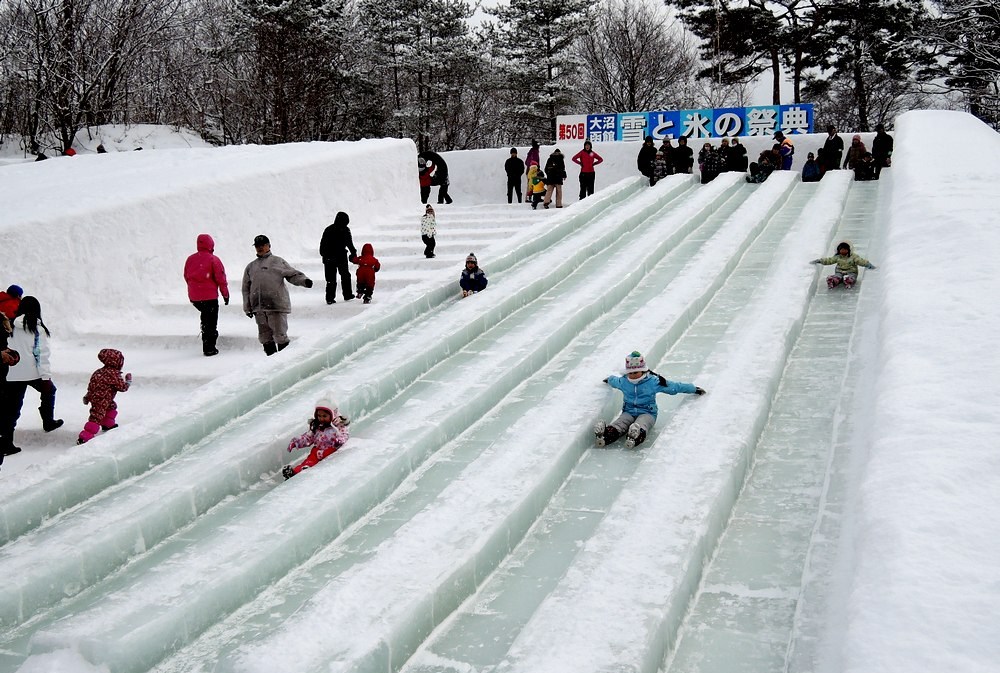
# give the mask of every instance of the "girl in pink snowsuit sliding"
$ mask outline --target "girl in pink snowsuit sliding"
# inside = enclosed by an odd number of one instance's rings
[[[337,407],[334,403],[326,400],[320,400],[316,405],[313,419],[309,423],[309,430],[301,435],[291,440],[287,448],[289,452],[299,448],[313,447],[306,459],[296,466],[286,465],[281,472],[287,480],[305,469],[315,466],[320,461],[337,451],[349,438],[349,420],[339,414]]]
[[[92,373],[83,403],[91,405],[89,418],[78,438],[78,445],[87,442],[103,430],[116,429],[117,405],[114,400],[118,391],[124,392],[129,389],[132,378],[130,372],[123,376],[121,371],[124,364],[124,356],[119,350],[107,348],[99,351],[98,358],[105,366]]]

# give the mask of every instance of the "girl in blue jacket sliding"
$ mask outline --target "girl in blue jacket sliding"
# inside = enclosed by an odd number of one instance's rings
[[[603,446],[615,442],[623,435],[627,435],[626,447],[633,448],[643,443],[655,422],[658,411],[656,400],[656,393],[676,394],[684,393],[704,395],[706,391],[692,384],[669,381],[647,368],[643,357],[638,351],[634,351],[625,358],[626,376],[610,376],[604,379],[605,383],[623,392],[624,396],[622,413],[612,423],[608,424],[601,420],[596,423],[594,428],[597,446]]]

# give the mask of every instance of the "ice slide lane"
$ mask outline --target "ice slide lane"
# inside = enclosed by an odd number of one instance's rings
[[[336,473],[343,485],[331,487],[339,496],[331,505],[327,484],[319,480],[313,481],[312,499],[304,498],[301,488],[290,497],[288,489],[279,489],[272,494],[279,503],[265,515],[267,523],[256,522],[249,528],[266,536],[261,545],[224,544],[224,549],[238,549],[232,574],[223,579],[240,585],[208,598],[201,588],[192,589],[193,595],[208,602],[216,598],[219,604],[194,608],[191,615],[180,615],[183,633],[193,635],[208,622],[243,602],[263,585],[279,576],[283,570],[277,570],[272,566],[297,562],[308,556],[318,543],[332,538],[389,492],[436,447],[449,438],[439,428],[463,428],[488,408],[489,395],[477,394],[462,402],[456,411],[444,412],[437,425],[418,410],[416,426],[427,429],[421,435],[396,438],[404,447],[392,441],[367,452],[362,438],[351,441],[359,452],[344,451]],[[550,261],[528,262],[500,285],[501,289],[491,294],[494,302],[488,305],[474,300],[459,303],[444,315],[457,336],[443,344],[430,344],[427,348],[445,355],[458,350],[476,336],[501,321],[505,314],[529,301],[566,275],[583,261],[600,253],[616,238],[627,232],[691,184],[689,180],[680,180],[656,190],[648,190],[605,218],[594,218],[585,229],[576,232],[561,251],[559,245],[554,246],[556,263]],[[424,372],[432,356],[414,352],[413,344],[434,341],[430,336],[442,332],[440,323],[431,328],[424,340],[410,336],[397,346],[398,352],[387,352],[372,346],[359,350],[360,363],[344,367],[352,373],[341,376],[343,389],[352,390],[347,396],[348,409],[376,407],[392,397],[408,372]],[[288,429],[280,432],[279,445],[269,442],[262,448],[245,445],[243,438],[230,439],[227,435],[205,442],[205,446],[173,462],[179,463],[186,459],[190,464],[184,477],[166,481],[183,493],[191,488],[185,478],[204,478],[205,464],[216,465],[225,473],[225,460],[235,464],[233,471],[253,478],[260,473],[260,465],[250,469],[243,466],[248,448],[264,462],[276,463],[280,458],[280,445],[299,425],[290,419],[301,418],[301,401],[291,403],[282,402],[281,422],[287,421]],[[279,550],[274,557],[245,559],[263,547],[274,547],[274,535],[269,533],[276,518],[290,517],[283,525],[290,528],[317,517],[318,503],[328,508],[330,514],[321,525],[309,524],[306,531],[296,530],[289,547]],[[173,648],[177,642],[156,629],[164,623],[145,613],[131,620],[129,626],[141,625],[132,636],[146,639],[147,651],[137,647],[131,653]],[[322,380],[304,383],[292,392],[311,400],[329,387],[331,375]],[[158,500],[152,515],[169,518],[173,514],[162,506],[165,487],[145,488]],[[166,609],[171,599],[184,595],[180,584],[169,584],[165,590],[170,594],[158,608]],[[186,575],[182,564],[175,558],[168,558],[167,564],[199,585],[201,577],[196,573]],[[121,515],[141,518],[146,511],[133,503]],[[33,649],[44,648],[46,628],[41,628],[32,642]],[[88,599],[94,604],[112,603],[99,592]],[[92,518],[113,518],[106,508],[100,508]],[[401,362],[399,369],[386,372],[386,362]],[[46,591],[45,581],[36,581],[33,588]],[[272,427],[275,410],[271,408],[266,426]],[[225,566],[216,558],[206,563],[214,567]],[[452,394],[445,407],[456,407]],[[156,573],[152,571],[148,584],[155,584]],[[292,483],[297,485],[311,483],[307,478]],[[293,501],[290,506],[281,505],[284,498]],[[368,362],[364,362],[365,351],[371,352]],[[127,649],[128,643],[123,643],[116,650]],[[485,380],[481,371],[478,378],[464,380]],[[135,544],[134,534],[125,538]],[[210,455],[220,445],[219,455]],[[527,372],[518,370],[514,375],[523,375]],[[106,549],[108,545],[99,544],[98,549]],[[155,549],[152,555],[166,553]],[[289,548],[297,552],[289,557]],[[55,545],[62,539],[56,535]],[[113,523],[107,527],[113,533]]]
[[[726,523],[749,468],[752,449],[764,427],[788,355],[804,320],[805,310],[819,274],[815,266],[782,264],[770,267],[761,277],[760,287],[711,351],[699,376],[714,392],[696,404],[682,405],[667,420],[630,481],[564,575],[522,629],[496,671],[574,671],[657,671],[700,580],[703,559],[709,557]],[[816,247],[826,245],[838,219],[850,183],[847,175],[822,182],[794,231],[781,242],[776,260],[813,259]]]
[[[525,538],[484,585],[423,644],[403,669],[403,673],[451,673],[494,670],[503,660],[516,635],[567,570],[576,554],[594,532],[648,452],[613,451],[588,450]],[[780,210],[768,219],[765,227],[742,256],[726,281],[686,330],[681,322],[653,338],[666,346],[650,364],[673,379],[704,382],[702,371],[712,346],[721,340],[758,287],[783,238],[798,221],[809,199],[817,192],[814,186],[799,184]],[[684,396],[673,398],[661,397],[661,424],[680,408],[696,402]],[[654,300],[644,292],[637,299],[638,306],[627,309],[625,315],[641,313],[643,307]],[[687,241],[677,251],[683,260],[694,255],[695,241]],[[609,418],[618,412],[619,396],[615,394],[601,416]],[[654,429],[648,444],[671,444],[671,439]],[[627,324],[616,329],[625,331],[628,338]]]
[[[284,581],[270,588],[253,614],[241,616],[192,648],[206,659],[196,664],[173,662],[158,671],[205,670],[273,670],[277,666],[301,671],[324,670],[396,670],[427,632],[479,584],[518,541],[592,441],[593,410],[605,403],[608,392],[593,382],[594,371],[603,371],[608,360],[620,358],[619,323],[638,323],[649,343],[660,340],[659,349],[678,335],[724,283],[778,201],[784,200],[791,183],[778,180],[741,205],[756,217],[738,227],[723,218],[713,224],[715,232],[696,254],[683,246],[661,267],[663,252],[678,247],[673,240],[662,241],[663,222],[653,223],[642,239],[629,243],[609,264],[630,258],[643,275],[659,276],[648,283],[627,279],[629,298],[609,309],[602,319],[611,323],[553,358],[560,365],[536,370],[523,386],[450,449],[463,458],[453,459],[422,480],[425,485],[446,481],[442,495],[432,488],[431,502],[419,484],[413,484],[414,504],[391,505],[363,522],[359,541],[332,547]],[[660,295],[667,284],[678,297],[677,305],[664,320],[634,320],[632,293],[638,293],[637,306]],[[342,638],[320,639],[301,647],[301,624],[350,623],[350,634]],[[592,406],[568,415],[565,399],[592,398]],[[218,662],[234,632],[246,643]],[[695,236],[708,236],[712,228],[702,226]],[[567,426],[552,427],[550,419],[558,417]],[[604,279],[598,274],[592,281],[600,287]],[[579,282],[591,282],[590,269]],[[193,656],[184,651],[176,659]],[[551,303],[564,304],[558,295]]]
[[[0,544],[10,541],[102,491],[144,472],[161,463],[300,381],[337,364],[363,346],[453,301],[454,289],[452,281],[427,291],[421,288],[358,329],[334,335],[306,356],[284,362],[280,366],[254,376],[240,373],[217,380],[217,387],[200,391],[177,406],[175,415],[168,421],[135,429],[123,428],[122,432],[101,442],[76,449],[72,463],[56,461],[42,469],[26,473],[18,483],[0,493]],[[491,260],[491,272],[496,273],[512,268],[520,261],[572,234],[597,214],[627,199],[643,186],[642,179],[622,181],[557,216],[549,230],[515,242],[508,252]]]
[[[867,291],[864,279],[854,292],[820,290],[812,297],[801,334],[793,350],[772,408],[770,420],[755,450],[753,468],[716,551],[706,569],[701,586],[674,648],[661,670],[667,673],[730,673],[734,671],[806,673],[817,670],[821,661],[815,649],[823,605],[821,598],[838,533],[840,507],[844,493],[844,467],[850,448],[853,398],[860,365],[850,357],[858,320],[859,296]],[[876,213],[879,183],[854,183],[849,193],[841,223],[827,250],[841,240],[849,240],[867,256],[878,254],[870,245],[878,230]]]

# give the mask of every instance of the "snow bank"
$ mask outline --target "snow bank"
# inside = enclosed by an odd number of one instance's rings
[[[843,664],[829,670],[856,671],[995,671],[1000,654],[996,605],[1000,592],[1000,504],[1000,462],[997,457],[1000,360],[995,353],[999,319],[991,306],[1000,289],[995,263],[1000,256],[1000,195],[995,187],[1000,181],[1000,136],[976,119],[962,113],[919,111],[898,118],[892,196],[882,282],[880,340],[877,349],[878,371],[870,439],[862,444],[870,452],[852,522],[855,557],[843,563],[849,591],[844,608],[846,634],[830,633]]]
[[[386,140],[109,153],[3,167],[0,197],[6,211],[0,226],[0,245],[5,250],[6,272],[1,284],[14,282],[43,298],[43,313],[52,323],[73,327],[80,318],[113,315],[116,320],[141,320],[151,301],[166,286],[180,285],[184,259],[195,250],[195,239],[202,231],[212,234],[237,296],[242,269],[253,257],[252,240],[256,234],[267,233],[277,256],[295,247],[315,249],[322,232],[340,209],[352,214],[352,225],[362,225],[410,207],[417,209],[419,192],[414,167],[415,145],[409,140]],[[375,182],[398,186],[393,189],[368,189]]]

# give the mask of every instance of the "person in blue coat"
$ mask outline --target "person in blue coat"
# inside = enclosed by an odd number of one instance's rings
[[[470,252],[466,259],[466,263],[461,275],[460,282],[463,297],[482,291],[487,287],[488,281],[484,271],[478,266],[478,262],[476,256]]]
[[[626,447],[633,448],[643,443],[655,423],[658,410],[656,402],[656,393],[664,393],[672,395],[680,393],[703,395],[707,391],[693,384],[669,381],[662,376],[648,369],[642,355],[636,350],[625,357],[625,376],[610,376],[604,379],[605,383],[623,392],[624,396],[622,412],[615,420],[608,424],[601,420],[596,423],[594,428],[597,446],[603,446],[615,442],[623,435],[627,436]]]

